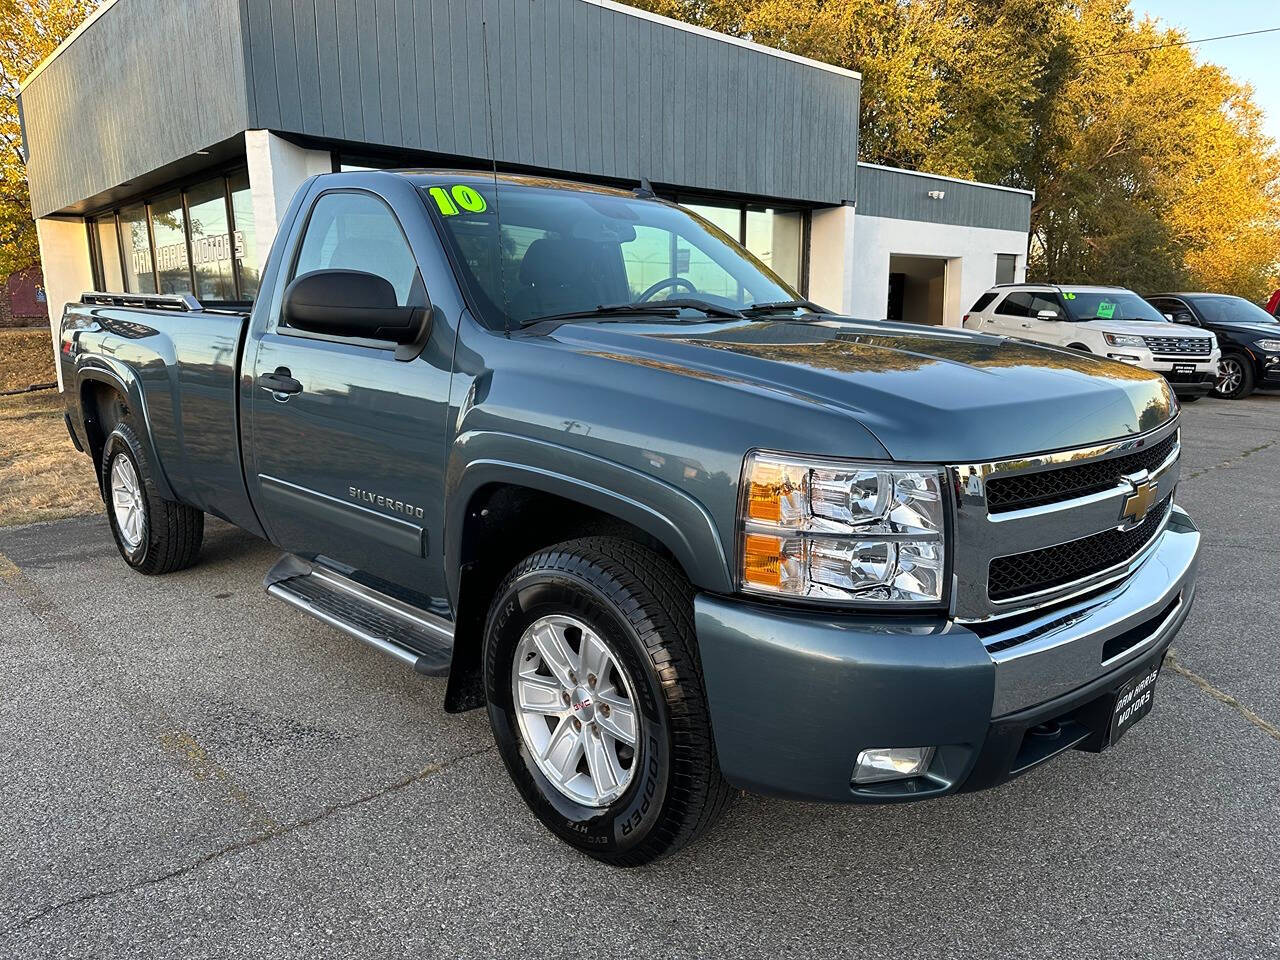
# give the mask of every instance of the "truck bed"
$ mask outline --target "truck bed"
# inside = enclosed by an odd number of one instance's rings
[[[72,429],[87,451],[91,440],[82,410],[85,392],[112,386],[124,396],[141,434],[152,446],[167,498],[184,502],[251,530],[260,530],[245,488],[240,435],[238,368],[249,317],[248,310],[206,309],[190,296],[139,295],[92,292],[65,308],[59,348],[63,388]]]

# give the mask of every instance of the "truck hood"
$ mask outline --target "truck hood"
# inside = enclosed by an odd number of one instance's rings
[[[1072,351],[1042,347],[1008,338],[958,330],[824,317],[820,320],[780,320],[685,324],[590,323],[560,326],[551,336],[563,346],[614,361],[660,368],[673,374],[719,383],[726,389],[775,393],[790,405],[779,417],[801,415],[807,406],[846,413],[868,429],[895,460],[957,463],[990,460],[1085,445],[1151,430],[1176,415],[1177,405],[1164,379],[1139,368]]]

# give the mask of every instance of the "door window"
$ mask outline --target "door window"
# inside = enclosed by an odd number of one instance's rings
[[[996,309],[996,313],[1006,316],[1019,317],[1027,317],[1031,315],[1030,310],[1032,299],[1032,294],[1025,292],[1014,292],[1006,296]]]
[[[1042,311],[1051,311],[1056,314],[1056,318],[1040,318],[1044,319],[1052,319],[1061,318],[1063,312],[1055,296],[1045,294],[1033,294],[1031,298],[1030,311],[1030,316],[1037,319]]]
[[[337,192],[322,195],[313,207],[293,273],[294,277],[317,270],[338,269],[361,271],[383,277],[393,286],[399,306],[408,305],[410,292],[417,273],[416,261],[395,217],[383,202],[370,194],[359,192]]]

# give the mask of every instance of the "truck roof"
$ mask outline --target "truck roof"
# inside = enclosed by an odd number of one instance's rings
[[[458,168],[406,168],[372,171],[400,176],[412,181],[416,186],[423,187],[444,184],[492,185],[496,174],[490,171]],[[524,186],[536,186],[635,198],[634,188],[616,188],[574,180],[535,175],[498,172],[496,178],[500,183]],[[333,176],[339,174],[324,174],[321,176]]]

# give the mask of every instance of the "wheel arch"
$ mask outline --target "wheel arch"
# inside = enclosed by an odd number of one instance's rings
[[[101,485],[101,459],[106,440],[117,423],[132,414],[138,441],[152,466],[152,481],[163,498],[170,499],[174,497],[152,443],[144,398],[140,387],[135,379],[110,368],[95,365],[82,367],[78,372],[78,391],[81,416],[90,455],[93,460]]]
[[[689,495],[657,479],[555,444],[505,437],[499,441],[478,443],[480,447],[513,446],[528,456],[472,459],[456,471],[456,482],[450,484],[444,543],[444,561],[455,612],[454,649],[445,707],[452,712],[483,705],[479,671],[482,634],[492,594],[510,568],[532,552],[558,542],[593,535],[614,536],[641,544],[668,558],[694,586],[723,593],[731,590],[728,563],[711,519],[704,508]],[[549,469],[548,458],[558,460],[561,469]],[[581,478],[589,473],[604,482],[591,482]],[[474,445],[474,436],[462,446]]]

